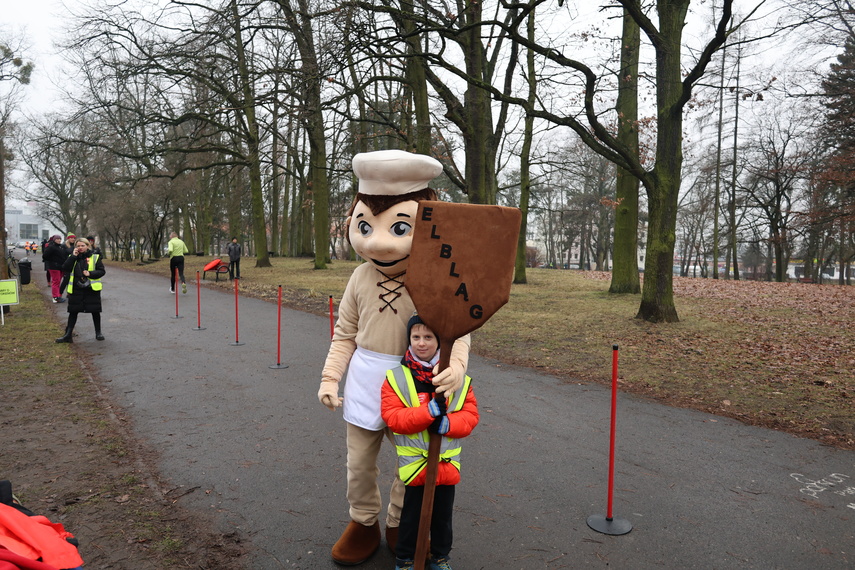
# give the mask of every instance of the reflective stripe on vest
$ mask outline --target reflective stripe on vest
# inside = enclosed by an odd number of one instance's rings
[[[394,433],[396,447],[398,458],[399,475],[404,484],[409,484],[427,465],[427,461],[430,435],[428,429],[416,434],[404,434]],[[404,404],[408,407],[416,407],[421,406],[413,377],[408,367],[399,366],[387,372],[387,379],[395,392]],[[440,461],[448,462],[460,470],[461,443],[459,439],[441,436]],[[455,412],[460,410],[463,406],[471,381],[470,376],[465,376],[463,386],[447,400],[447,412]]]
[[[96,279],[90,278],[91,289],[95,291],[101,291],[103,286],[100,279]],[[89,259],[87,270],[91,272],[95,270],[95,265],[99,256],[97,254],[93,254]],[[77,260],[75,262],[71,272],[72,277],[69,281],[67,288],[69,294],[73,293],[73,281],[74,269],[76,268]]]

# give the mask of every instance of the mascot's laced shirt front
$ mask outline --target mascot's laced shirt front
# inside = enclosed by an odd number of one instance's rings
[[[339,308],[339,315],[332,341],[353,341],[357,345],[365,349],[384,354],[402,356],[408,344],[406,336],[406,326],[415,309],[409,294],[403,286],[398,285],[403,282],[404,274],[397,276],[392,280],[369,263],[364,263],[354,271],[348,283]]]
[[[366,429],[373,430],[383,429],[385,425],[380,416],[380,393],[386,370],[398,365],[408,345],[406,325],[415,310],[411,297],[403,284],[404,274],[389,277],[368,262],[356,268],[349,281],[339,307],[339,316],[334,331],[333,340],[323,371],[323,377],[340,381],[349,367],[344,396],[344,419]],[[452,361],[459,360],[465,370],[471,338],[467,335],[456,341],[451,354]]]

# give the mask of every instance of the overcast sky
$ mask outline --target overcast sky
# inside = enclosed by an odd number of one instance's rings
[[[46,112],[55,106],[60,98],[53,84],[61,77],[58,70],[59,60],[52,42],[61,36],[61,28],[67,12],[61,0],[0,0],[3,5],[0,11],[0,29],[3,37],[22,37],[31,46],[25,56],[36,64],[31,83],[24,92],[23,108],[28,112]],[[77,0],[64,0],[72,5]]]

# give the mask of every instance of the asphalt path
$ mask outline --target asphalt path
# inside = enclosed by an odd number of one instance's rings
[[[812,441],[698,412],[673,408],[620,393],[618,400],[613,517],[632,525],[630,533],[615,537],[592,530],[586,523],[589,516],[607,514],[611,392],[608,387],[564,381],[535,371],[472,356],[470,366],[482,421],[464,444],[462,478],[455,505],[453,565],[456,570],[567,568],[855,568],[855,452],[833,449]],[[241,297],[236,305],[234,293],[201,287],[201,314],[197,320],[195,283],[189,282],[187,295],[179,295],[178,315],[166,278],[118,269],[107,264],[103,297],[103,342],[96,342],[88,315],[79,317],[74,347],[92,354],[95,378],[132,420],[134,433],[157,451],[160,474],[183,506],[212,514],[223,533],[241,532],[252,545],[251,569],[336,569],[329,551],[348,521],[345,493],[345,432],[340,412],[329,412],[315,397],[329,341],[329,319],[282,308],[280,359],[277,355],[278,310],[275,303]],[[381,457],[384,500],[394,468],[394,450],[387,445]],[[362,568],[392,570],[395,558],[384,546]],[[42,284],[40,264],[33,278]],[[54,306],[64,320],[65,305]],[[607,378],[611,363],[602,363]]]

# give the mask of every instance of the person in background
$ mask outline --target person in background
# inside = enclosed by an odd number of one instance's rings
[[[186,282],[184,274],[184,255],[190,251],[183,241],[178,236],[177,232],[171,232],[168,244],[168,253],[170,260],[170,292],[175,293],[175,273],[177,268],[182,287],[182,293],[186,293]]]
[[[95,254],[102,255],[100,248],[96,246],[96,240],[94,236],[87,236],[86,239],[90,242],[91,248],[91,249]]]
[[[229,258],[229,268],[230,280],[234,280],[235,278],[240,279],[240,263],[242,251],[242,247],[238,242],[238,237],[233,237],[231,243],[228,244],[227,251]]]
[[[79,313],[84,312],[92,314],[96,340],[101,341],[105,340],[101,330],[101,314],[102,310],[101,297],[102,284],[101,279],[106,272],[100,256],[91,251],[89,242],[84,238],[79,238],[76,242],[73,254],[65,261],[63,269],[71,275],[68,287],[68,320],[65,334],[54,341],[58,343],[73,343],[72,337]]]
[[[51,284],[51,278],[50,273],[47,266],[48,265],[47,261],[45,257],[46,249],[49,244],[52,243],[52,237],[47,239],[43,239],[41,244],[42,250],[42,259],[45,269],[46,277],[46,281],[50,287]],[[60,238],[61,241],[61,235]]]
[[[62,269],[65,262],[68,257],[63,246],[62,237],[59,235],[53,235],[44,248],[43,257],[46,269],[49,274],[49,281],[52,291],[53,303],[62,303],[67,301],[62,296],[62,292],[60,286],[63,278]]]
[[[65,242],[62,245],[62,247],[67,259],[73,253],[76,237],[72,232],[67,235]],[[68,273],[63,270],[63,274],[62,281],[60,285],[60,294],[66,293],[66,292],[70,277]]]

